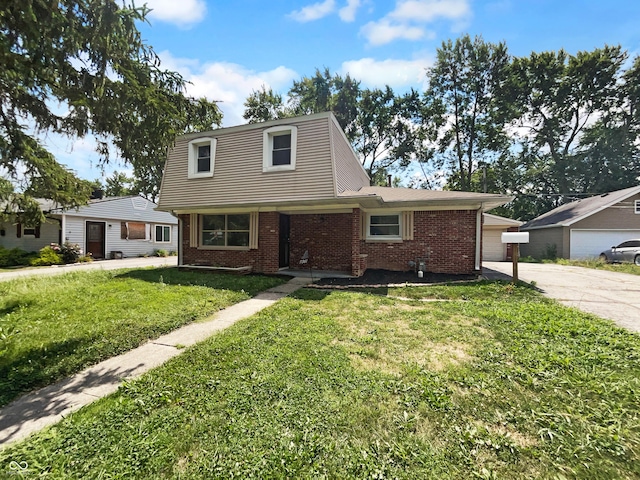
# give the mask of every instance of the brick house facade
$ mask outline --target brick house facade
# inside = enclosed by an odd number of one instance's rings
[[[241,269],[270,275],[284,269],[308,269],[343,272],[360,277],[368,268],[406,271],[415,268],[418,261],[424,262],[426,271],[437,273],[468,274],[481,268],[482,213],[512,199],[504,195],[420,190],[370,186],[370,179],[331,112],[186,135],[178,139],[166,162],[158,209],[178,215],[180,235],[178,265],[210,268]],[[309,257],[305,263],[299,263],[305,254]]]

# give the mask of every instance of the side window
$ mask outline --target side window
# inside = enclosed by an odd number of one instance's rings
[[[627,241],[620,244],[619,244],[617,248],[626,248],[633,247],[635,246],[635,242],[629,241]]]
[[[368,217],[368,221],[367,238],[372,239],[401,239],[401,222],[399,213],[385,213],[383,214],[370,214]]]
[[[217,141],[215,138],[198,138],[189,142],[188,147],[188,178],[193,178],[212,177],[214,173],[215,154]]]
[[[280,171],[295,170],[297,147],[297,127],[291,126],[278,126],[265,129],[263,133],[263,172]]]
[[[640,200],[635,200],[634,205],[634,210],[635,214],[640,214]]]
[[[171,242],[171,227],[167,225],[155,225],[155,242],[167,243]]]

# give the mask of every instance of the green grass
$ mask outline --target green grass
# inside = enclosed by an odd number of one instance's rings
[[[175,268],[108,271],[76,272],[54,277],[31,277],[0,283],[0,334],[6,337],[0,344],[0,405],[4,405],[22,393],[35,389],[77,372],[87,366],[136,347],[147,341],[187,323],[200,319],[230,305],[249,298],[258,292],[281,283],[281,279],[255,276],[237,276],[181,271]]]
[[[610,264],[597,260],[577,260],[557,259],[553,261],[545,261],[543,262],[556,263],[562,265],[569,265],[604,270],[639,275],[640,275],[640,267],[630,263],[616,264]]]
[[[471,286],[391,289],[385,293],[405,300],[365,292],[302,290],[185,352],[161,367],[121,387],[119,392],[80,410],[48,430],[0,452],[0,472],[7,472],[12,461],[28,466],[29,475],[50,478],[354,478],[446,479],[499,478],[640,478],[640,338],[608,323],[545,299],[527,287],[486,282]]]

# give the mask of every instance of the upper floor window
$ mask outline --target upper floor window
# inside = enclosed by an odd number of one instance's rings
[[[297,128],[293,126],[276,126],[264,130],[263,137],[263,172],[290,170],[295,170],[297,146]]]
[[[198,138],[189,142],[188,147],[188,157],[189,171],[188,178],[213,177],[214,168],[216,145],[216,138]]]
[[[640,200],[635,200],[634,204],[634,208],[635,214],[640,214]]]

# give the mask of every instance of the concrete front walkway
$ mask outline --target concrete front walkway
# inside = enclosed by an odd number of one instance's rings
[[[20,440],[45,427],[56,423],[70,413],[98,399],[116,391],[123,380],[135,378],[182,352],[182,348],[190,346],[233,324],[239,320],[250,316],[271,305],[280,299],[310,283],[309,278],[297,277],[284,284],[270,289],[251,299],[236,304],[217,313],[205,321],[190,324],[149,342],[135,349],[104,361],[83,371],[72,377],[20,398],[0,410],[0,445]]]
[[[536,286],[546,295],[557,300],[563,305],[576,308],[613,321],[619,326],[634,332],[640,332],[640,276],[630,274],[572,266],[554,264],[518,263],[519,279],[528,283],[535,282]],[[483,274],[489,278],[502,278],[511,279],[512,264],[505,262],[483,262]]]

